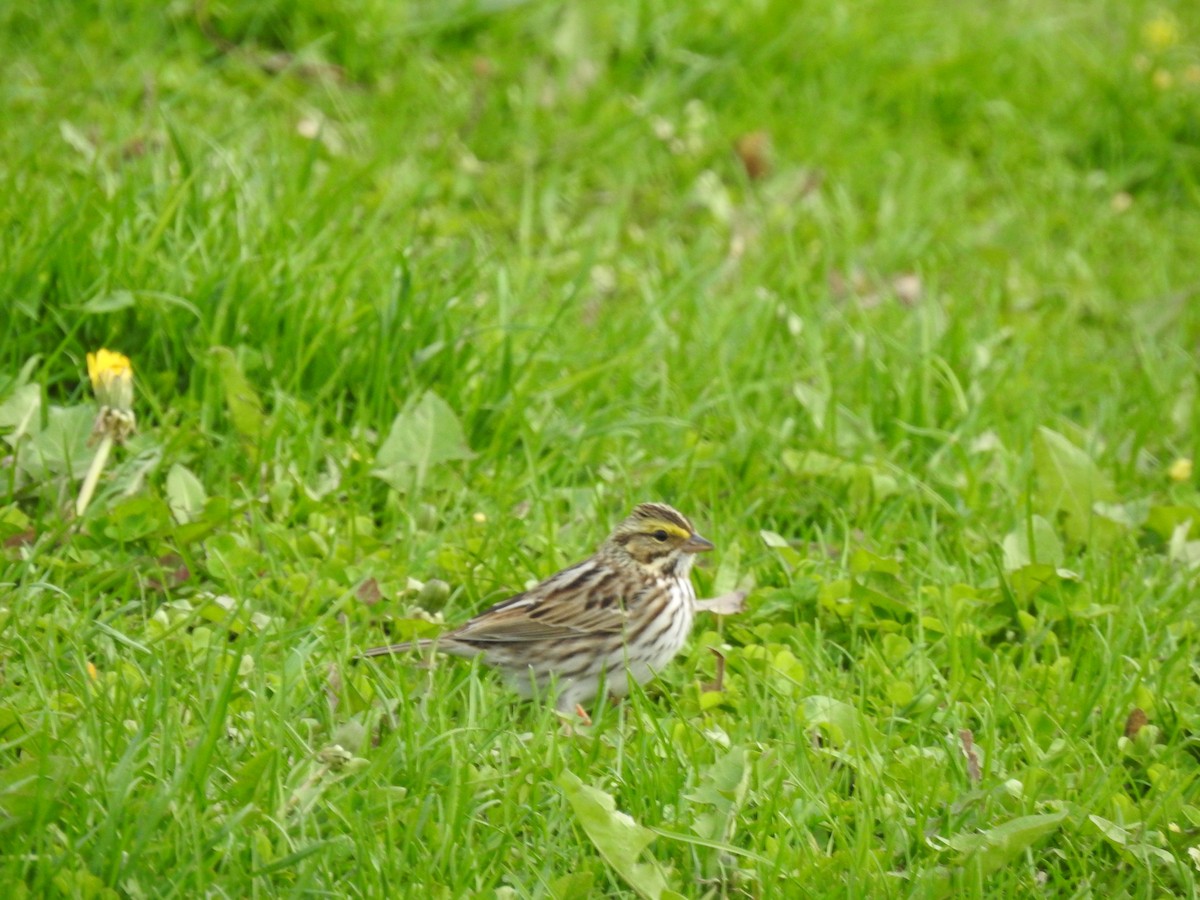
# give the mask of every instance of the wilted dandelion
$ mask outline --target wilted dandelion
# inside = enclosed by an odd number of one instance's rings
[[[133,372],[130,360],[120,353],[102,349],[95,353],[87,353],[88,374],[99,407],[90,442],[97,443],[97,449],[84,480],[76,504],[76,514],[81,517],[90,502],[113,445],[123,443],[136,428],[136,418],[132,409],[133,393]]]

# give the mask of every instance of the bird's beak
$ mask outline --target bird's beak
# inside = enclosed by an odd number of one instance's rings
[[[714,549],[714,544],[705,538],[697,534],[693,533],[681,547],[683,551],[691,553],[707,552]]]

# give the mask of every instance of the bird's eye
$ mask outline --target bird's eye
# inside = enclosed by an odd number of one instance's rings
[[[666,530],[660,529],[653,533],[653,537],[660,542],[666,542],[669,536]]]

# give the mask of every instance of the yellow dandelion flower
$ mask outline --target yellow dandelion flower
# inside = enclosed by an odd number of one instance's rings
[[[101,405],[117,410],[128,411],[132,409],[133,391],[132,383],[133,371],[129,358],[118,352],[101,349],[97,353],[87,353],[88,374],[95,394]]]
[[[1188,481],[1192,478],[1193,470],[1193,461],[1189,458],[1178,458],[1169,466],[1167,471],[1168,475],[1173,481],[1180,482],[1184,482]]]
[[[1161,52],[1178,44],[1181,39],[1181,28],[1177,19],[1168,14],[1161,14],[1144,23],[1142,30],[1142,37],[1144,45],[1149,49],[1156,52]]]
[[[92,440],[96,445],[96,450],[84,479],[76,505],[76,514],[81,517],[91,500],[114,444],[122,444],[136,428],[136,417],[133,411],[133,369],[129,358],[118,352],[101,349],[97,353],[87,353],[88,376],[100,407],[93,427]]]

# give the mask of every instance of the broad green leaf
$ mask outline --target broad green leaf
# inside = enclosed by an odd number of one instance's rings
[[[7,740],[12,736],[26,730],[25,726],[22,724],[21,717],[14,709],[4,707],[0,707],[0,740]]]
[[[718,566],[716,575],[713,580],[712,592],[715,596],[730,593],[739,588],[744,577],[741,571],[741,555],[740,544],[735,541],[724,547],[721,560]],[[753,578],[751,574],[748,578],[752,587]]]
[[[1004,569],[1010,572],[1035,564],[1053,567],[1061,565],[1063,558],[1063,550],[1061,542],[1052,524],[1041,515],[1033,515],[1028,521],[1005,537],[1002,544]]]
[[[1112,844],[1144,863],[1152,859],[1171,865],[1177,864],[1175,857],[1167,851],[1144,840],[1140,835],[1140,829],[1135,832],[1115,822],[1096,815],[1089,815],[1088,819],[1097,830]]]
[[[132,292],[125,290],[119,290],[109,293],[95,296],[83,303],[79,310],[86,314],[103,314],[126,309],[135,306],[135,297]]]
[[[808,413],[815,429],[819,432],[824,431],[827,419],[827,411],[831,394],[827,387],[818,387],[801,382],[793,384],[793,393],[797,400]]]
[[[996,871],[1009,863],[1038,841],[1058,830],[1069,814],[1065,810],[1054,813],[1018,817],[980,833],[956,835],[948,841],[949,846],[963,854],[960,864],[970,860],[980,864],[984,874]]]
[[[1165,541],[1170,539],[1180,525],[1188,521],[1200,522],[1200,507],[1181,505],[1165,505],[1161,506],[1152,506],[1149,511],[1146,523],[1147,528]]]
[[[790,548],[790,543],[787,539],[775,532],[767,530],[761,530],[760,536],[767,547],[777,549]]]
[[[251,756],[238,770],[230,783],[230,797],[240,804],[249,803],[269,781],[269,775],[278,765],[279,750],[272,747]]]
[[[595,877],[591,871],[585,870],[570,873],[553,880],[549,885],[550,894],[557,900],[575,900],[592,896]]]
[[[790,570],[802,564],[805,558],[786,538],[773,531],[764,530],[759,532],[763,543],[769,548],[775,551],[775,554],[786,567]]]
[[[35,384],[26,384],[19,387],[0,404],[0,429],[12,429],[11,433],[5,435],[4,440],[11,446],[15,447],[21,438],[27,434],[37,431],[40,426],[39,415],[41,407],[41,388]]]
[[[799,451],[787,449],[781,453],[781,459],[787,469],[799,477],[831,480],[845,486],[856,503],[865,504],[873,500],[877,501],[898,493],[899,485],[894,475],[885,467],[869,461],[855,462],[817,451]]]
[[[177,523],[184,524],[194,521],[202,512],[207,499],[207,495],[203,485],[189,469],[181,464],[176,463],[170,468],[166,482],[166,490],[169,507]]]
[[[262,564],[262,558],[258,551],[250,546],[248,539],[239,534],[225,532],[217,534],[205,542],[205,550],[207,566],[210,575],[219,584],[238,585],[252,573],[258,571]]]
[[[431,468],[447,461],[472,459],[474,455],[467,443],[463,429],[453,410],[434,391],[427,391],[415,406],[398,414],[394,420],[388,435],[379,449],[372,474],[401,491],[409,489],[413,484],[420,485]]]
[[[1052,516],[1062,514],[1067,535],[1075,541],[1084,542],[1097,537],[1098,522],[1093,516],[1093,504],[1099,501],[1113,502],[1116,498],[1110,482],[1087,453],[1053,430],[1041,426],[1034,438],[1033,445],[1034,466],[1037,479],[1036,503],[1041,513]]]
[[[795,474],[810,477],[832,477],[846,480],[852,476],[854,465],[834,456],[817,451],[800,451],[785,449],[780,455],[785,467]]]
[[[1174,562],[1182,563],[1190,568],[1200,567],[1200,540],[1188,540],[1189,536],[1192,530],[1192,520],[1188,520],[1179,524],[1172,533],[1168,545],[1168,559]]]
[[[35,435],[22,453],[18,454],[18,462],[27,473],[36,478],[52,475],[70,474],[73,478],[82,478],[95,452],[89,445],[89,439],[93,428],[96,410],[89,406],[78,406],[69,408],[50,407],[47,426]]]
[[[707,805],[710,809],[697,815],[693,827],[699,836],[707,840],[727,842],[732,839],[737,822],[737,813],[745,799],[750,779],[750,769],[747,764],[745,748],[736,745],[706,769],[697,788],[686,797],[693,802]]]
[[[820,726],[822,731],[836,747],[849,744],[871,745],[878,736],[862,712],[849,704],[828,696],[814,695],[802,699],[799,714],[807,725]]]
[[[850,598],[857,602],[861,608],[861,604],[868,604],[875,609],[887,613],[890,617],[901,618],[907,615],[912,611],[906,603],[883,591],[867,585],[856,579],[851,582],[849,593]],[[881,620],[876,624],[881,626],[885,624],[885,620]]]
[[[1151,510],[1151,501],[1148,497],[1143,499],[1122,503],[1111,503],[1104,501],[1098,501],[1093,504],[1093,513],[1125,528],[1135,530],[1146,524]]]
[[[115,495],[128,496],[141,492],[147,476],[155,470],[161,460],[163,451],[153,434],[140,433],[134,435],[126,445],[124,450],[117,456],[119,462],[112,470],[110,478],[110,489]]]
[[[206,502],[202,514],[196,519],[176,529],[174,533],[174,538],[180,545],[185,545],[207,538],[226,523],[230,516],[229,501],[224,497],[212,497]]]
[[[883,573],[899,577],[901,573],[901,563],[897,558],[880,556],[864,548],[860,547],[854,549],[850,557],[849,563],[851,572],[856,574],[869,573]]]
[[[243,372],[233,351],[226,347],[213,347],[208,351],[215,360],[225,398],[227,412],[236,431],[243,437],[253,440],[260,438],[265,422],[263,405],[258,393]]]
[[[33,524],[31,519],[16,505],[0,507],[0,543],[11,537],[31,530]]]
[[[121,542],[135,541],[156,534],[168,527],[169,510],[160,498],[152,496],[137,496],[125,499],[114,505],[106,511],[104,522],[103,533],[109,540]]]
[[[608,794],[596,788],[584,785],[578,777],[568,770],[564,770],[556,782],[563,791],[578,821],[607,864],[613,868],[640,896],[649,900],[680,897],[667,886],[667,874],[658,862],[651,857],[644,863],[637,860],[655,839],[655,834],[624,813],[616,810],[614,799]]]
[[[1028,564],[1009,572],[1009,583],[1013,590],[1024,602],[1044,588],[1059,584],[1062,580],[1057,569],[1050,564]]]

